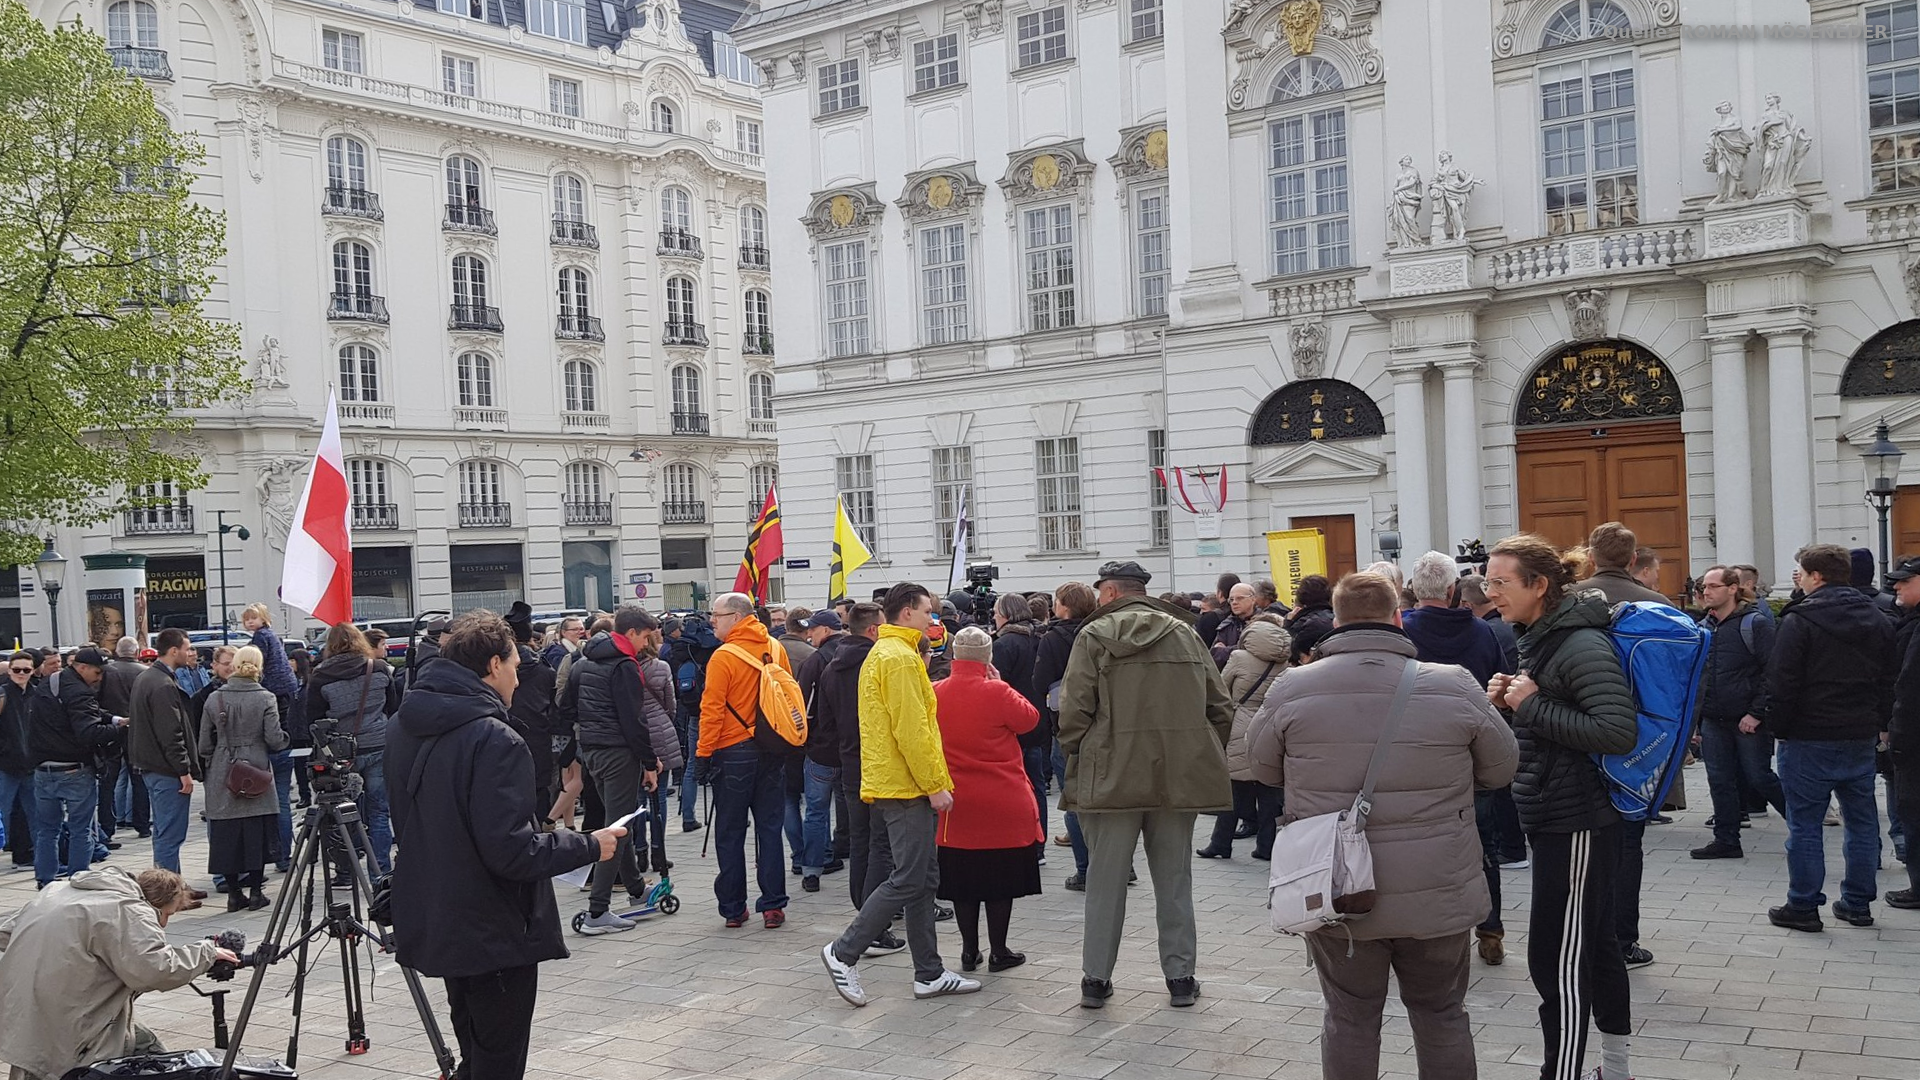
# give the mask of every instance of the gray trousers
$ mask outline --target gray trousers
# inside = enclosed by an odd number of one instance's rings
[[[1321,1051],[1323,1080],[1376,1080],[1380,1076],[1381,1026],[1390,973],[1398,979],[1400,999],[1407,1012],[1413,1035],[1419,1080],[1475,1080],[1477,1070],[1470,1020],[1464,1004],[1470,973],[1471,930],[1433,939],[1403,938],[1352,942],[1352,957],[1347,956],[1349,938],[1337,929],[1310,933],[1305,937],[1325,998]]]
[[[639,803],[643,771],[631,752],[620,748],[594,748],[580,747],[579,755],[585,769],[592,778],[606,812],[607,821],[612,821],[631,812]],[[637,898],[645,895],[641,885],[645,878],[640,870],[634,843],[637,835],[644,839],[645,826],[628,829],[628,835],[618,839],[612,861],[595,866],[591,875],[589,914],[598,914],[609,910],[616,877],[624,884],[630,894]]]
[[[1134,853],[1144,836],[1149,873],[1155,893],[1158,949],[1164,977],[1170,980],[1193,976],[1198,945],[1190,873],[1197,813],[1166,811],[1092,812],[1081,810],[1078,819],[1090,852],[1086,877],[1083,973],[1091,978],[1111,980],[1124,930],[1129,877]]]
[[[860,798],[861,776],[858,758],[842,765],[841,782],[848,794],[846,820],[849,834],[848,883],[851,900],[856,909],[861,909],[872,890],[890,876],[894,866],[884,826],[876,828],[872,806]]]
[[[873,887],[850,926],[832,946],[834,955],[844,963],[855,964],[869,944],[890,926],[894,913],[904,911],[906,939],[914,964],[916,981],[931,982],[943,973],[944,965],[938,951],[935,917],[935,898],[939,880],[936,841],[938,818],[926,797],[907,800],[879,799],[870,804],[872,827],[884,832],[894,861],[890,875]]]

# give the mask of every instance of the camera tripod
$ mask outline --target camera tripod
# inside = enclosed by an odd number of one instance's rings
[[[312,806],[307,809],[294,844],[291,867],[270,914],[268,926],[255,954],[254,971],[228,1041],[218,1080],[231,1080],[245,1033],[269,966],[288,955],[296,955],[292,1000],[292,1024],[285,1064],[296,1066],[309,948],[324,936],[336,939],[340,953],[348,1030],[345,1049],[349,1055],[364,1054],[370,1046],[366,1031],[357,947],[365,939],[390,952],[392,939],[380,925],[386,913],[374,914],[374,893],[365,868],[372,847],[355,801],[362,778],[350,773],[332,775],[316,769]],[[456,1067],[416,971],[398,967],[444,1080],[451,1077]],[[332,857],[351,870],[351,882],[345,886],[335,885]],[[299,936],[287,942],[297,901],[299,909]],[[315,908],[316,890],[320,893],[320,909]]]

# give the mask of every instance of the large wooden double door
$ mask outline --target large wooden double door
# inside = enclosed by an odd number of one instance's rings
[[[1688,573],[1685,439],[1676,420],[1594,429],[1522,430],[1517,441],[1519,519],[1521,530],[1538,533],[1563,548],[1584,543],[1592,528],[1606,521],[1620,521],[1635,532],[1641,544],[1661,553],[1660,592],[1680,596]]]

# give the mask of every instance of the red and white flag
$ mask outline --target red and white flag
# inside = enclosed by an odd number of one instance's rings
[[[282,600],[328,626],[352,620],[352,562],[350,528],[351,495],[345,472],[335,399],[330,392],[322,438],[298,504],[287,546],[280,592]]]

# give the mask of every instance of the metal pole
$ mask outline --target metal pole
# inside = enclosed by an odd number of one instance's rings
[[[225,547],[225,538],[227,531],[224,521],[224,511],[215,510],[218,539],[218,565],[222,631],[222,645],[230,644],[230,629],[229,625],[230,609],[228,602]]]
[[[58,582],[44,586],[48,597],[52,644],[56,652],[59,648],[59,636],[57,603],[62,587]]]
[[[1879,560],[1881,577],[1883,582],[1889,572],[1890,538],[1889,518],[1891,498],[1880,496],[1875,498],[1879,529]]]

